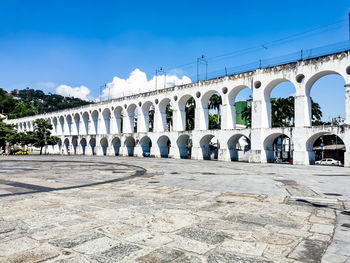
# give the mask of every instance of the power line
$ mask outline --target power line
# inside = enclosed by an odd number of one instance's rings
[[[332,23],[316,27],[309,30],[304,31],[300,33],[293,34],[289,36],[278,39],[254,46],[252,46],[248,48],[241,49],[215,56],[207,58],[207,60],[212,62],[222,60],[220,59],[215,59],[217,58],[221,58],[228,57],[234,55],[241,55],[249,53],[253,51],[256,51],[261,49],[262,48],[267,49],[270,47],[279,45],[284,43],[289,40],[294,38],[296,39],[308,34],[316,31],[321,29],[325,29],[317,33],[311,34],[313,35],[329,31],[335,29],[327,29],[326,28],[348,21],[347,17],[346,19],[342,19]],[[195,62],[189,62],[181,65],[175,66],[172,67],[169,71],[190,66],[195,66],[197,62],[193,61]],[[349,40],[350,38],[350,26],[349,28]],[[349,15],[349,22],[350,20],[350,13]]]

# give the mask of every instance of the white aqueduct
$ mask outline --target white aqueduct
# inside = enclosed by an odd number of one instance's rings
[[[58,145],[46,147],[48,152],[53,153],[100,155],[144,156],[143,152],[148,151],[156,157],[207,159],[211,158],[209,143],[215,137],[218,143],[217,159],[223,161],[239,160],[243,152],[237,147],[239,139],[244,136],[250,140],[250,149],[246,149],[249,162],[273,162],[274,156],[273,143],[278,136],[285,135],[289,137],[293,145],[293,163],[306,165],[311,164],[315,161],[315,155],[313,151],[313,145],[316,139],[323,135],[334,134],[340,137],[344,142],[346,149],[350,149],[350,52],[346,51],[319,57],[217,78],[124,97],[76,108],[7,121],[17,125],[19,131],[32,130],[35,119],[42,118],[50,122],[53,126],[53,135],[59,136],[61,140]],[[344,78],[346,87],[345,100],[346,124],[342,126],[312,126],[310,92],[315,82],[322,77],[329,74],[338,74]],[[295,86],[295,108],[294,127],[288,128],[274,128],[271,124],[271,113],[270,94],[279,83],[290,81]],[[252,106],[252,121],[251,128],[236,128],[235,100],[239,92],[246,88],[251,90],[253,95]],[[209,118],[208,101],[213,94],[220,94],[222,99],[221,114],[221,129],[213,130],[208,130]],[[190,131],[185,130],[186,117],[185,110],[186,103],[192,96],[195,101],[195,129]],[[169,104],[173,110],[172,127],[169,131],[166,119],[166,108]],[[151,107],[154,111],[154,124],[153,131],[149,132],[149,111]],[[346,151],[344,155],[344,165],[350,167],[350,151]],[[191,152],[187,149],[191,140]],[[137,127],[133,126],[137,116]],[[328,92],[332,92],[331,86]]]

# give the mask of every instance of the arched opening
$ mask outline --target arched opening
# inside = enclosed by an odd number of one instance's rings
[[[109,109],[107,108],[103,110],[102,114],[104,125],[104,131],[102,133],[110,134],[110,125],[111,113]]]
[[[200,145],[202,153],[202,156],[204,160],[217,160],[218,158],[218,151],[220,147],[220,145],[218,140],[214,135],[208,134],[210,135],[205,135],[200,141]]]
[[[134,154],[135,143],[135,139],[132,137],[130,136],[126,138],[125,142],[125,146],[127,150],[127,155],[129,156],[133,156]]]
[[[58,139],[57,144],[59,154],[63,153],[62,152],[62,140],[60,139]]]
[[[142,150],[143,156],[150,156],[151,149],[152,145],[151,139],[147,136],[143,136],[145,137],[142,137],[139,143]]]
[[[311,164],[324,165],[344,165],[344,155],[346,151],[345,145],[342,139],[338,136],[334,134],[326,133],[319,133],[312,136],[307,142],[307,150],[312,154],[309,154],[310,162]]]
[[[116,138],[113,138],[112,143],[114,151],[115,156],[119,156],[120,152],[121,142],[119,138],[118,137],[114,137]]]
[[[52,121],[53,125],[54,133],[56,135],[58,135],[58,131],[57,126],[58,126],[58,122],[56,117],[54,117]],[[25,132],[26,130],[26,123],[23,123],[23,126]]]
[[[102,138],[100,142],[100,143],[104,157],[105,156],[107,155],[108,144],[108,140],[106,138]]]
[[[312,126],[329,125],[337,125],[337,126],[345,124],[345,117],[346,119],[345,110],[345,82],[343,77],[336,72],[332,71],[323,71],[316,74],[309,79],[306,84],[306,94],[308,98],[310,117]]]
[[[96,154],[95,150],[96,146],[96,139],[95,138],[91,138],[89,142],[90,148],[91,146],[91,151],[92,155],[95,155]]]
[[[204,114],[204,118],[205,124],[201,127],[206,130],[209,129],[221,129],[221,111],[222,101],[220,93],[214,90],[210,91],[209,91],[203,95],[201,100],[202,108]]]
[[[182,134],[177,140],[177,145],[179,150],[180,158],[183,159],[191,159],[192,149],[192,140],[191,140],[189,135],[185,134]]]
[[[171,103],[171,100],[167,98],[166,98],[159,102],[159,110],[161,115],[162,123],[162,131],[172,131],[173,129],[173,111],[170,101]]]
[[[67,133],[70,135],[72,135],[72,119],[71,115],[68,115],[66,118],[68,130]]]
[[[80,141],[80,145],[82,150],[82,154],[85,155],[86,153],[86,149],[87,143],[85,138],[82,138]]]
[[[267,125],[270,129],[270,127],[293,127],[295,120],[295,98],[296,90],[293,84],[289,80],[285,79],[277,79],[270,82],[266,87],[264,92],[266,108]]]
[[[252,100],[252,91],[249,87],[244,85],[240,85],[233,88],[228,95],[228,102],[229,106],[226,110],[227,120],[226,127],[230,129],[233,128],[243,128],[250,127],[252,118],[251,110]]]
[[[77,112],[74,116],[74,120],[76,132],[75,136],[76,135],[80,135],[80,116]]]
[[[99,113],[97,110],[94,110],[91,114],[92,119],[94,128],[93,129],[93,134],[98,134],[99,129],[98,125]]]
[[[64,121],[65,123],[64,118],[65,117],[61,116],[59,117],[60,129],[61,127],[60,131],[61,133],[59,134],[64,135],[65,134],[64,131],[65,133],[64,126]],[[29,129],[30,131],[30,128]]]
[[[292,164],[293,162],[293,149],[294,149],[292,141],[287,135],[280,133],[276,133],[267,137],[264,142],[264,149],[266,153],[266,161],[269,163],[287,163]]]
[[[136,104],[132,104],[128,106],[127,111],[128,118],[129,124],[128,122],[129,127],[125,127],[127,128],[125,132],[128,133],[133,133],[137,132],[137,108]]]
[[[66,154],[70,155],[70,145],[69,140],[67,137],[64,141],[64,144],[65,148],[64,149]]]
[[[182,126],[180,130],[193,130],[195,127],[195,113],[196,103],[194,99],[191,95],[184,95],[179,101],[179,108],[181,116],[181,122]]]
[[[171,145],[171,142],[168,136],[167,136],[164,135],[160,137],[157,142],[159,149],[161,158],[168,158],[169,156],[170,149]]]
[[[154,131],[154,115],[155,111],[154,110],[154,106],[152,102],[148,101],[144,103],[141,108],[143,117],[144,117],[144,123],[143,123],[145,130],[143,131],[147,132],[151,132]]]
[[[74,154],[75,156],[77,153],[77,151],[78,141],[76,136],[75,135],[72,139],[72,143]]]
[[[249,153],[251,145],[250,144],[250,139],[247,137],[241,134],[238,134],[234,135],[228,140],[227,145],[230,155],[231,162],[232,161],[241,161],[248,162],[249,160]]]
[[[121,106],[119,106],[115,108],[114,113],[115,121],[116,131],[113,132],[117,133],[122,133],[123,131],[123,119],[122,112],[123,110]]]
[[[89,130],[89,114],[88,112],[84,112],[82,117],[83,119],[84,133],[82,133],[88,135],[90,131]]]

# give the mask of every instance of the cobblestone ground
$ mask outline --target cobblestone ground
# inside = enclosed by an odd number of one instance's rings
[[[142,263],[165,262],[312,262],[327,262],[349,262],[350,213],[345,212],[349,201],[326,196],[289,178],[274,175],[261,175],[261,171],[277,168],[245,164],[227,164],[219,162],[207,162],[129,158],[45,157],[31,156],[27,157],[10,157],[0,159],[0,262],[138,262]],[[251,179],[251,191],[241,192],[234,191],[242,188],[241,178],[233,176],[240,168],[251,174],[250,170],[258,170],[256,174],[265,179]],[[330,174],[328,168],[313,168],[320,174]],[[340,167],[334,174],[350,175],[349,171]],[[216,184],[223,182],[227,186],[218,191]],[[275,178],[273,187],[267,192],[271,177]],[[294,169],[279,165],[278,169]],[[249,176],[244,180],[249,186]],[[347,183],[347,176],[340,179]],[[211,183],[205,183],[211,176]],[[217,173],[219,181],[214,180]]]

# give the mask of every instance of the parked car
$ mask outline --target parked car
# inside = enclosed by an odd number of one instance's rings
[[[19,151],[14,154],[18,155],[28,155],[29,153],[28,149],[27,151]]]
[[[322,165],[336,165],[340,166],[341,164],[341,162],[337,160],[335,160],[331,158],[324,158],[326,159],[319,160],[315,162],[315,164]]]

